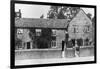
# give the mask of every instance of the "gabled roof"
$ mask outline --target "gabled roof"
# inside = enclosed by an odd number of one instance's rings
[[[79,11],[70,22],[71,23],[73,23],[75,21],[80,21],[80,19],[83,20],[87,20],[88,22],[88,23],[92,24],[92,22],[85,12],[83,11],[85,10],[81,9]]]
[[[81,16],[81,12],[83,16],[84,15],[88,21],[92,23],[91,21],[87,16],[86,14],[85,16],[85,12],[81,9],[76,15],[70,22],[66,19],[47,19],[37,18],[39,19],[33,18],[15,18],[15,27],[28,27],[41,28],[67,28],[68,24],[72,22],[77,19],[77,16]]]
[[[70,39],[71,38],[88,38],[86,37],[91,38],[92,38],[92,33],[93,35],[92,28],[92,20],[91,22],[90,17],[89,19],[85,12],[81,9],[76,15],[70,22],[68,29]],[[85,33],[83,32],[84,26],[87,26],[85,25],[90,26],[90,30],[91,30],[89,33]],[[79,31],[75,36],[75,33],[73,31],[75,30],[72,30],[73,25],[77,25],[77,27]]]
[[[40,18],[40,19],[26,18],[15,18],[15,27],[29,27],[42,28],[67,28],[68,23],[69,23],[67,19],[44,19]]]

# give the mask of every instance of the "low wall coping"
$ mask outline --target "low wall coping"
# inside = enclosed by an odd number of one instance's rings
[[[15,52],[26,51],[49,51],[58,50],[58,51],[63,49],[60,48],[58,49],[27,49],[15,50]]]
[[[75,48],[73,48],[66,48],[64,49],[71,50]]]
[[[90,48],[95,46],[80,46],[80,48]]]

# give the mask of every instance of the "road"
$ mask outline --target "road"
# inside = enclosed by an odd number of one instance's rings
[[[44,64],[57,63],[65,63],[76,62],[89,61],[94,61],[94,57],[92,56],[88,56],[90,57],[81,57],[67,58],[61,58],[47,59],[31,59],[19,60],[15,60],[15,64],[16,66],[19,65],[31,65],[40,64]]]

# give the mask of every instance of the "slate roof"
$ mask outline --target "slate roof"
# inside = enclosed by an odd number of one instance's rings
[[[41,17],[41,19],[27,18],[15,18],[15,27],[29,27],[42,28],[67,28],[68,23],[69,23],[67,19],[42,19]]]

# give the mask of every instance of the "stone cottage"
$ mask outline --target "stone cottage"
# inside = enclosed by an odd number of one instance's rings
[[[75,17],[71,20],[68,28],[69,38],[77,40],[80,40],[76,42],[82,41],[78,44],[80,45],[83,46],[86,45],[84,46],[88,45],[89,45],[89,44],[93,39],[94,36],[93,35],[94,33],[93,32],[92,21],[91,21],[83,10],[80,10]]]
[[[85,45],[83,44],[88,45],[89,41],[92,41],[93,34],[92,31],[92,22],[87,16],[83,10],[81,9],[76,15],[70,22],[66,19],[46,19],[38,18],[40,19],[28,18],[21,18],[19,17],[15,18],[15,25],[16,31],[20,31],[18,32],[16,32],[18,38],[22,40],[22,47],[25,49],[32,49],[36,48],[37,44],[36,44],[32,41],[35,41],[35,38],[32,39],[29,35],[30,31],[30,29],[31,29],[35,30],[32,32],[34,32],[33,37],[37,36],[41,36],[42,30],[45,29],[50,29],[52,33],[51,34],[51,38],[52,38],[48,44],[51,46],[48,48],[62,48],[62,40],[64,40],[68,39],[73,40],[74,43],[72,44],[74,45],[76,39],[79,40],[77,39],[81,39],[81,44],[79,44],[83,46]],[[66,34],[70,35],[69,36],[69,37],[66,38]],[[19,33],[21,32],[21,34],[18,34]]]
[[[37,19],[23,18],[17,18],[15,21],[15,25],[17,32],[18,30],[22,31],[22,34],[16,35],[21,37],[19,37],[22,41],[23,42],[27,44],[27,42],[30,42],[29,46],[30,45],[31,46],[31,44],[32,40],[29,36],[29,31],[30,33],[29,29],[33,29],[34,31],[33,37],[34,36],[35,37],[36,36],[40,36],[42,32],[42,30],[48,28],[52,31],[51,36],[52,40],[51,38],[51,45],[50,43],[51,46],[49,47],[57,48],[61,48],[62,39],[63,40],[65,40],[65,36],[66,28],[68,24],[68,21],[65,19],[59,20],[61,19],[55,19],[57,20],[51,19]],[[34,48],[34,44],[32,44],[32,45]],[[33,41],[35,40],[34,38]],[[29,47],[31,48],[33,48],[31,47]]]

